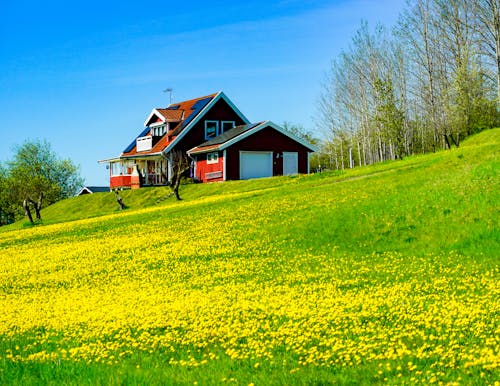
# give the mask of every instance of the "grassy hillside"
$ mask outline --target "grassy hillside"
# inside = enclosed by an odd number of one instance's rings
[[[166,189],[146,189],[122,194],[129,209],[119,212],[112,194],[95,194],[64,201],[43,210],[44,224],[32,228],[18,223],[0,230],[0,317],[0,384],[58,383],[203,384],[237,383],[242,384],[400,383],[423,384],[443,382],[495,384],[500,362],[500,300],[499,163],[500,133],[498,129],[482,133],[465,142],[461,148],[345,172],[182,187],[183,202],[165,199]]]

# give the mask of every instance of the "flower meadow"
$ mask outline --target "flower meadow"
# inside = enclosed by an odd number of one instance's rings
[[[0,383],[46,383],[281,384],[336,383],[441,384],[500,384],[500,271],[498,251],[498,184],[495,144],[487,157],[478,158],[485,146],[464,147],[459,158],[456,151],[412,159],[352,178],[324,175],[277,179],[252,188],[252,182],[227,183],[214,195],[189,200],[190,189],[204,189],[198,186],[186,187],[186,201],[166,204],[88,219],[0,232]]]

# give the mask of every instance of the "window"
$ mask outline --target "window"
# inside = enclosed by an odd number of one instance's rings
[[[166,126],[164,125],[160,125],[162,126],[154,126],[152,129],[152,135],[155,136],[162,136],[164,135],[166,131]]]
[[[220,132],[222,135],[222,133],[227,131],[235,127],[235,122],[233,121],[222,121],[221,124],[221,128]]]
[[[122,174],[122,170],[121,163],[119,162],[112,162],[111,165],[111,175],[114,176],[118,176]]]
[[[213,164],[218,163],[218,152],[214,152],[210,153],[207,153],[207,164]]]
[[[205,139],[208,140],[217,137],[218,133],[218,121],[211,121],[207,120],[206,122],[205,120]]]
[[[134,166],[134,162],[130,160],[126,161],[125,161],[123,165],[123,174],[126,175],[131,175],[133,171]]]

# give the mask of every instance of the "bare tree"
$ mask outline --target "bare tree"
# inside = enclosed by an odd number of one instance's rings
[[[170,161],[172,164],[172,175],[170,187],[177,200],[181,200],[179,193],[179,189],[182,177],[187,170],[189,170],[191,163],[188,158],[187,155],[180,150],[173,150],[170,154]]]
[[[498,0],[474,0],[475,5],[476,25],[476,29],[481,55],[485,57],[490,65],[491,71],[485,71],[492,79],[496,78],[496,109],[500,111],[500,5]]]
[[[115,196],[115,198],[119,206],[120,210],[124,210],[126,207],[123,201],[123,199],[119,193],[118,189],[116,189],[114,190]]]
[[[423,152],[459,145],[461,139],[477,131],[493,126],[498,115],[498,99],[500,95],[500,58],[498,0],[411,0],[391,35],[384,27],[378,25],[372,33],[363,22],[351,41],[351,45],[334,60],[324,85],[320,100],[319,123],[326,131],[331,145],[320,147],[332,154],[330,164],[339,168],[350,167],[396,158],[416,152]],[[492,88],[484,74],[493,69],[494,60],[497,82],[497,107],[494,106]],[[487,67],[483,57],[490,58]]]

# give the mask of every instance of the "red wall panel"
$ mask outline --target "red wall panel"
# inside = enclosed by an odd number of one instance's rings
[[[131,177],[130,175],[128,176],[111,176],[110,179],[110,187],[111,189],[116,188],[125,187],[129,188],[131,185]]]
[[[196,177],[198,181],[205,182],[210,182],[223,181],[223,157],[220,151],[219,154],[218,163],[207,164],[207,154],[201,154],[197,155]]]

